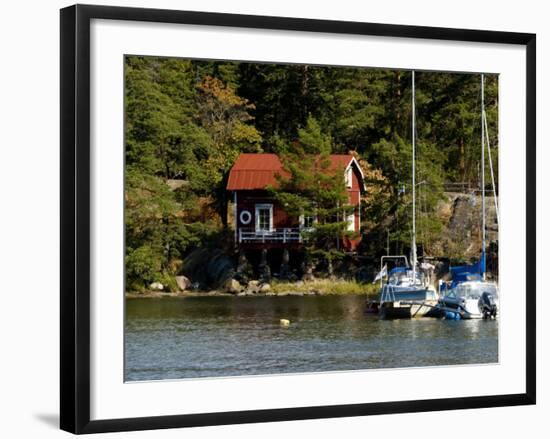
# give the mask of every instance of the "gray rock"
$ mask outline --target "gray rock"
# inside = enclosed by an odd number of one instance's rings
[[[201,288],[222,289],[227,281],[233,277],[235,273],[234,268],[234,263],[233,258],[226,254],[220,249],[214,249],[200,248],[195,250],[184,259],[182,269],[182,274],[200,284]]]
[[[184,276],[176,276],[175,279],[179,289],[182,291],[184,291],[191,288],[192,287],[192,283],[188,277]]]
[[[242,291],[242,287],[238,281],[234,279],[228,279],[224,284],[224,291],[229,293],[236,294],[240,293]]]
[[[271,287],[269,283],[264,283],[259,286],[259,292],[266,293],[270,291],[271,291]]]
[[[260,286],[259,281],[255,280],[249,282],[246,289],[247,293],[251,294],[255,294],[259,292],[260,290]]]
[[[160,291],[164,290],[164,285],[159,282],[154,282],[150,284],[149,287],[152,290]]]

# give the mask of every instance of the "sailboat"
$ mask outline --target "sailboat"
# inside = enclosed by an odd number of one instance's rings
[[[439,307],[448,318],[461,318],[465,319],[482,318],[496,318],[498,310],[498,288],[497,283],[486,280],[486,232],[485,173],[485,139],[490,155],[490,147],[487,132],[487,123],[484,105],[484,76],[482,73],[481,78],[481,185],[482,207],[482,246],[480,258],[476,264],[451,267],[452,280],[450,283],[440,282],[439,291]],[[494,179],[492,169],[492,162],[489,154],[493,187],[494,194]],[[495,204],[498,220],[498,207],[495,193]]]
[[[384,262],[391,259],[404,261],[404,266],[398,266],[389,271],[385,277],[387,281],[384,283],[381,276],[381,285],[379,303],[379,318],[410,318],[427,316],[437,310],[437,293],[430,283],[430,279],[419,270],[417,258],[416,235],[416,200],[415,157],[416,149],[415,108],[415,71],[412,71],[412,201],[412,228],[411,259],[409,264],[406,256],[382,256],[381,261],[381,274],[384,270]]]

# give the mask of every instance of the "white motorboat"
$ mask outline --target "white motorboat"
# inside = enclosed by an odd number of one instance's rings
[[[440,296],[438,303],[440,310],[445,313],[446,317],[451,319],[456,318],[468,319],[485,318],[496,318],[498,307],[498,289],[495,283],[481,280],[472,280],[458,283],[455,287],[450,289]]]

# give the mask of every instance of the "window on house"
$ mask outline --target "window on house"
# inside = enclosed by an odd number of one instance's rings
[[[317,223],[317,217],[315,213],[316,212],[308,212],[310,213],[300,215],[299,220],[300,228],[307,230],[310,230],[314,228],[316,223]]]
[[[303,229],[313,229],[315,226],[316,221],[317,223],[317,219],[315,215],[300,215],[300,227]]]
[[[304,228],[313,228],[315,223],[316,218],[312,215],[308,216],[304,216],[303,225]]]
[[[353,210],[347,215],[346,220],[347,218],[347,231],[354,232],[355,230],[355,214]]]
[[[345,174],[346,187],[351,188],[352,186],[352,171],[353,173],[351,166],[347,168]]]
[[[255,206],[256,226],[256,231],[263,231],[261,232],[271,231],[273,227],[273,206],[270,204],[258,204]]]

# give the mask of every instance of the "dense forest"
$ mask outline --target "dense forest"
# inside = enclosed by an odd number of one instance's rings
[[[228,198],[225,187],[230,168],[241,152],[294,153],[309,143],[321,151],[333,153],[355,153],[367,178],[367,195],[362,204],[363,229],[368,235],[359,252],[374,258],[385,251],[389,237],[393,251],[406,251],[410,238],[411,124],[411,72],[403,70],[204,61],[167,58],[127,56],[125,61],[126,263],[128,289],[139,289],[153,281],[170,283],[170,279],[181,267],[181,262],[191,250],[204,246],[230,243],[231,232],[228,228]],[[418,208],[419,243],[426,253],[438,253],[437,241],[443,230],[442,222],[435,213],[447,183],[459,182],[479,188],[480,174],[480,75],[416,71],[416,105]],[[498,76],[486,75],[485,104],[492,158],[498,178]]]

